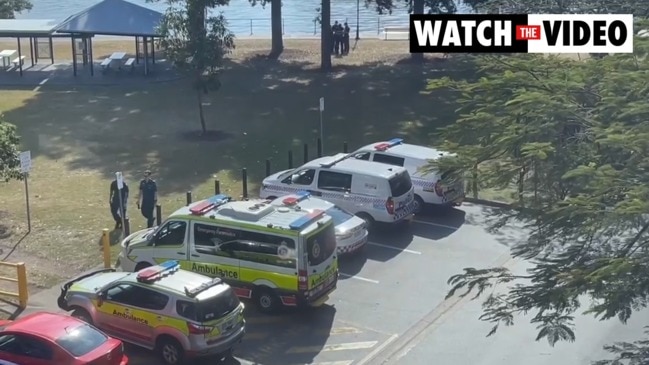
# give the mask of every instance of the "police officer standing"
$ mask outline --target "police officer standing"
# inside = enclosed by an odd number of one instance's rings
[[[342,53],[343,55],[347,55],[349,53],[350,41],[349,35],[350,31],[350,27],[348,25],[346,21],[344,24],[343,38],[342,43]]]
[[[129,189],[125,181],[123,181],[123,186],[121,190],[121,203],[119,195],[120,191],[118,187],[118,183],[116,178],[110,183],[109,202],[112,216],[115,221],[115,229],[122,228],[122,217],[126,219],[127,201],[129,194]],[[120,211],[120,205],[122,209],[120,213]]]
[[[340,51],[341,41],[340,33],[339,28],[341,27],[337,20],[336,22],[335,20],[333,27],[332,25],[333,37],[333,46],[334,44],[333,50],[334,54],[338,55]]]
[[[151,179],[151,170],[146,170],[144,174],[144,179],[140,181],[138,201],[137,205],[143,215],[147,220],[147,228],[153,227],[155,217],[154,216],[154,210],[157,203],[157,185],[155,181]]]

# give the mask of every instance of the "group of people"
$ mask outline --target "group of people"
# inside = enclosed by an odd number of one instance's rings
[[[144,174],[144,178],[140,182],[139,187],[139,191],[136,204],[141,213],[147,219],[147,228],[153,227],[155,221],[154,210],[157,203],[157,184],[151,177],[151,171],[147,170]],[[110,183],[109,202],[111,213],[115,222],[115,229],[122,228],[122,217],[127,218],[126,214],[129,191],[128,186],[124,180],[120,190],[117,178]]]
[[[350,41],[350,28],[347,23],[341,24],[336,20],[334,24],[331,28],[333,44],[332,52],[336,55],[346,55],[349,53]]]

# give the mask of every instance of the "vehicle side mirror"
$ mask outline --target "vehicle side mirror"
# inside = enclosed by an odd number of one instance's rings
[[[98,298],[97,305],[98,307],[102,306],[103,302],[106,300],[107,296],[106,292],[102,291],[101,290],[98,294]]]

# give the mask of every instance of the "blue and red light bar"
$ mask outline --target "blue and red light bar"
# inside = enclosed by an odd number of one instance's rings
[[[298,191],[292,196],[286,198],[282,201],[284,205],[294,205],[310,196],[310,193],[307,191]]]
[[[151,281],[164,274],[169,273],[176,270],[180,268],[180,266],[178,262],[174,260],[170,260],[162,263],[161,264],[144,269],[138,272],[137,276],[137,280],[141,282]]]
[[[221,205],[230,201],[231,197],[227,195],[223,194],[219,194],[211,197],[195,205],[194,207],[190,208],[190,213],[193,215],[202,215]]]
[[[289,223],[289,228],[293,230],[299,230],[308,225],[320,219],[325,213],[323,210],[317,210],[317,209],[309,214],[297,219],[290,224]]]
[[[394,138],[386,142],[380,143],[374,146],[375,150],[382,151],[384,151],[391,147],[398,145],[402,143],[403,143],[404,139],[400,138]]]

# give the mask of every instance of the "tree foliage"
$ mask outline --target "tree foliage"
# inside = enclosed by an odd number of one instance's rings
[[[474,57],[479,73],[473,80],[430,80],[428,90],[445,89],[457,93],[460,105],[458,121],[440,132],[445,141],[441,147],[457,154],[432,164],[429,168],[447,171],[451,180],[460,178],[480,165],[480,182],[486,187],[518,190],[517,209],[496,213],[490,228],[496,230],[513,219],[523,223],[526,236],[511,245],[512,256],[529,260],[531,267],[523,276],[501,267],[482,269],[468,268],[448,280],[452,288],[448,295],[486,295],[480,319],[493,323],[492,334],[502,325],[512,325],[517,314],[534,313],[531,322],[539,326],[537,340],[546,339],[550,344],[575,338],[574,316],[580,309],[603,320],[616,318],[625,323],[635,310],[646,307],[649,299],[649,191],[649,88],[645,78],[649,68],[649,46],[647,38],[636,38],[634,42],[635,54],[618,54],[599,59],[575,60],[565,57],[537,55],[491,55]],[[638,344],[615,344],[608,349],[630,357],[630,352],[649,353],[646,341]]]
[[[15,125],[6,122],[0,114],[0,179],[6,181],[10,179],[20,179],[21,177],[20,169],[19,150],[20,138],[18,137]]]
[[[649,16],[649,3],[644,0],[548,0],[544,1],[534,0],[463,0],[463,4],[467,5],[477,12],[486,13],[493,13],[504,12],[525,14],[526,13],[574,13],[605,14],[609,13],[616,14],[633,14],[638,17],[645,17]]]
[[[30,0],[0,0],[0,19],[15,19],[15,13],[19,13],[24,11],[28,11],[32,9],[32,4]]]
[[[451,14],[456,12],[457,10],[456,2],[452,0],[365,0],[366,7],[374,7],[377,12],[381,15],[386,14],[391,14],[392,10],[400,3],[405,3],[408,8],[409,13],[419,13],[416,9],[420,7],[430,14]]]
[[[272,48],[268,58],[276,59],[280,56],[284,48],[283,43],[282,4],[282,0],[249,0],[252,6],[260,5],[263,9],[267,4],[271,4],[271,40]]]
[[[168,8],[162,18],[159,30],[161,37],[159,43],[164,50],[166,55],[180,71],[191,77],[192,84],[196,92],[202,132],[206,133],[207,129],[203,111],[202,102],[203,95],[220,89],[221,84],[219,75],[225,57],[234,47],[234,35],[228,30],[226,21],[222,14],[215,16],[208,15],[209,11],[219,6],[228,5],[229,0],[167,0]]]

